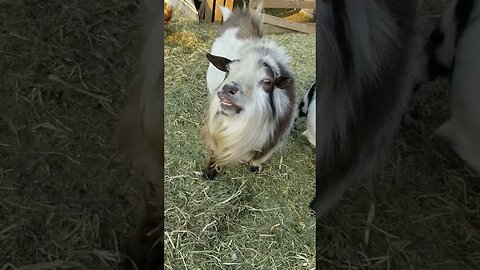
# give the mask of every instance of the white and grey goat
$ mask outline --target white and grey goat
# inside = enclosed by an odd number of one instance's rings
[[[282,47],[262,35],[263,16],[260,8],[253,12],[246,8],[230,9],[221,6],[224,22],[220,27],[207,58],[210,62],[206,75],[207,85],[210,95],[210,103],[208,117],[203,132],[203,138],[210,151],[208,166],[204,170],[204,177],[211,179],[217,174],[218,167],[237,162],[250,162],[252,172],[261,170],[261,164],[271,157],[274,151],[280,148],[285,142],[292,128],[296,107],[294,78],[289,66],[290,58]]]

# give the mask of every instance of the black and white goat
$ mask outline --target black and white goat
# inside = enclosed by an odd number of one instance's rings
[[[315,147],[316,145],[316,82],[314,82],[304,96],[303,100],[300,103],[298,109],[298,119],[306,117],[307,118],[306,123],[306,130],[301,134],[306,137],[309,142]]]
[[[217,174],[217,168],[235,162],[250,162],[252,171],[261,171],[261,164],[271,157],[274,151],[280,148],[285,142],[292,127],[296,109],[295,96],[295,86],[292,72],[289,67],[290,58],[281,47],[271,40],[264,37],[262,29],[263,19],[261,8],[254,12],[250,12],[246,7],[232,10],[222,7],[224,22],[219,29],[215,40],[212,45],[211,52],[207,54],[207,58],[210,62],[207,72],[207,85],[210,95],[210,103],[208,117],[203,133],[204,140],[210,151],[210,155],[208,164],[204,171],[204,177],[211,179]]]
[[[451,81],[451,118],[436,130],[436,134],[449,139],[452,143],[458,155],[480,174],[480,53],[480,0],[454,0],[447,4],[441,20],[430,36],[426,48],[428,57],[427,72],[428,79],[432,80],[438,76],[448,76]]]
[[[370,174],[391,141],[407,108],[407,103],[413,91],[418,59],[421,52],[421,43],[416,30],[417,12],[417,0],[323,0],[317,2],[316,8],[317,34],[317,77],[318,97],[317,118],[321,126],[317,135],[317,194],[311,205],[319,218],[327,213],[342,197],[344,192],[353,182]]]

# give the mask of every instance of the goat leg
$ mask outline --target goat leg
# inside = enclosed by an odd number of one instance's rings
[[[210,156],[209,159],[207,166],[204,168],[203,173],[203,178],[207,180],[212,180],[215,178],[219,171],[219,167],[216,165],[215,160],[213,156]]]

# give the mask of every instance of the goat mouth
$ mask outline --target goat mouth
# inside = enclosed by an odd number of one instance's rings
[[[226,96],[221,94],[219,94],[218,97],[220,101],[221,104],[220,105],[221,109],[225,111],[235,111],[237,114],[241,112],[243,108],[242,107],[238,105]]]
[[[221,104],[228,107],[234,107],[237,105],[226,98],[220,98]]]

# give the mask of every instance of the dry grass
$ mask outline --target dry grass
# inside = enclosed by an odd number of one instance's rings
[[[35,1],[12,1],[0,2],[0,116],[0,269],[13,269],[25,265],[24,269],[113,269],[121,257],[120,251],[126,232],[136,221],[135,204],[136,200],[135,191],[127,182],[128,170],[119,164],[113,139],[118,112],[125,99],[123,91],[137,52],[130,44],[132,39],[128,36],[129,25],[136,8],[130,1]]]
[[[390,158],[373,183],[366,182],[355,185],[338,206],[335,214],[320,222],[318,259],[320,269],[390,269],[455,270],[480,269],[480,181],[466,170],[464,163],[449,151],[444,141],[431,139],[432,132],[448,117],[448,83],[443,79],[424,85],[411,102],[412,110],[408,122],[394,143]],[[443,9],[444,1],[423,1],[422,9],[426,19],[424,33],[428,34]]]
[[[205,79],[208,62],[204,54],[210,49],[216,30],[216,25],[182,21],[177,15],[168,29],[165,46],[165,209],[165,241],[166,269],[313,269],[315,265],[314,229],[316,221],[307,207],[314,193],[314,174],[315,168],[314,149],[300,136],[300,132],[293,132],[286,148],[266,163],[264,172],[259,175],[251,174],[247,167],[241,165],[225,167],[222,174],[215,181],[206,181],[197,175],[206,162],[206,152],[200,138],[201,129],[208,104],[208,94]],[[298,83],[298,94],[301,98],[315,77],[314,45],[315,37],[303,34],[289,34],[275,37],[293,57],[293,65]]]

